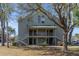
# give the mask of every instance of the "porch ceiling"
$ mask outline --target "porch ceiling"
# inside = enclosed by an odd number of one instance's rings
[[[56,36],[27,36],[25,37],[32,38],[56,38]]]
[[[34,29],[53,29],[57,27],[55,26],[32,26],[29,28]]]

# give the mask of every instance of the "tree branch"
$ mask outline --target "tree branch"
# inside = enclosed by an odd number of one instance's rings
[[[64,28],[63,24],[62,26],[61,23],[60,24],[56,21],[55,20],[54,18],[56,17],[51,16],[53,15],[47,11],[38,4],[35,4],[38,6],[38,10],[39,10],[48,17],[49,20],[51,20],[57,25],[61,28]],[[56,19],[57,19],[58,18],[56,18]]]

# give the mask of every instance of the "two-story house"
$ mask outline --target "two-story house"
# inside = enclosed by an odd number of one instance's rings
[[[33,14],[29,16],[21,17],[18,21],[18,32],[19,30],[18,34],[18,38],[19,36],[18,40],[24,40],[24,42],[28,45],[44,45],[42,44],[51,45],[57,45],[57,43],[61,40],[63,40],[63,30],[59,27],[52,21],[47,18],[47,16],[46,16],[42,13],[38,11],[39,12],[34,12]]]

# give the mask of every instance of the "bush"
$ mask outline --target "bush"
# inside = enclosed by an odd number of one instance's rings
[[[48,45],[47,44],[46,42],[43,42],[43,44],[39,44],[44,47]]]
[[[59,41],[58,44],[59,46],[63,46],[63,42]]]
[[[17,42],[13,42],[12,45],[13,46],[17,46]]]

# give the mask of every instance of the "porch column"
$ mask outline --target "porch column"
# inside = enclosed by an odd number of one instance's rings
[[[29,35],[30,36],[29,32],[29,28],[28,27],[28,32],[27,43],[29,46],[29,37],[30,39]]]
[[[34,43],[34,37],[32,37],[32,46]],[[32,31],[32,36],[34,36],[34,28]]]
[[[38,46],[38,37],[36,39],[36,43]],[[36,29],[36,31],[37,37],[38,35],[38,29]]]
[[[44,36],[48,36],[47,33],[47,29],[45,29],[45,33],[46,35]],[[46,43],[48,46],[47,41],[48,37],[46,37]]]
[[[48,28],[47,33],[48,31],[47,36],[49,36],[49,30]],[[49,44],[49,37],[48,38],[48,46]]]
[[[56,38],[57,37],[53,38],[56,40],[54,40],[55,42],[55,47],[57,45]],[[55,35],[56,37],[55,29],[54,32],[54,37]]]

